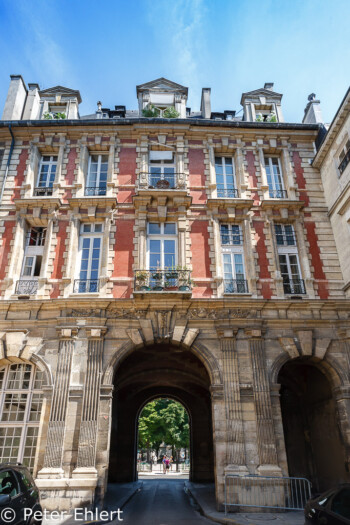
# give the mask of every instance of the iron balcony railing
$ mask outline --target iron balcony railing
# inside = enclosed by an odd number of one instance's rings
[[[287,197],[287,191],[282,189],[278,190],[269,189],[269,196],[270,198],[279,199],[286,199]]]
[[[156,269],[154,270],[136,270],[134,283],[135,291],[145,291],[143,292],[155,291],[159,292],[164,291],[191,291],[192,287],[191,272],[187,270],[166,269],[162,270]]]
[[[234,189],[219,189],[218,187],[217,192],[217,197],[220,198],[238,198],[238,190],[233,188]]]
[[[22,280],[18,280],[16,284],[16,294],[19,295],[34,295],[37,293],[38,289],[38,280],[28,280],[24,279]]]
[[[95,293],[99,291],[99,279],[78,279],[74,280],[74,285],[73,289],[74,293]]]
[[[350,149],[349,149],[346,154],[342,161],[341,162],[338,168],[341,175],[344,172],[347,166],[350,162]]]
[[[34,196],[38,196],[43,197],[52,196],[53,192],[53,188],[51,187],[37,187],[35,188],[34,189]]]
[[[224,279],[224,293],[248,293],[248,285],[247,280],[243,279]]]
[[[85,196],[105,196],[106,194],[106,188],[104,187],[85,187]]]
[[[149,189],[179,189],[179,177],[180,173],[163,173],[165,174],[147,172],[145,173],[141,173],[141,178],[147,179]]]
[[[295,232],[286,234],[278,233],[276,231],[276,237],[277,245],[280,246],[295,246],[296,244],[296,238],[294,233]]]
[[[265,509],[296,510],[304,510],[305,504],[311,497],[311,483],[305,478],[277,477],[266,477],[255,475],[241,476],[225,475],[225,514],[230,511],[231,506],[237,513],[238,507],[245,509],[251,507]]]
[[[284,293],[287,294],[293,295],[306,294],[305,286],[304,281],[303,279],[292,279],[284,278],[283,281]]]

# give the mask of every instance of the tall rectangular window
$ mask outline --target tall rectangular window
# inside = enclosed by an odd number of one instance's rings
[[[305,289],[304,282],[301,277],[301,272],[294,229],[292,225],[288,224],[275,224],[275,232],[281,276],[283,281],[284,294],[305,294]]]
[[[42,268],[42,264],[46,234],[46,228],[40,227],[30,227],[27,232],[25,242],[25,247],[20,279],[16,285],[16,293],[19,295],[36,295],[38,288],[38,279],[40,276]]]
[[[267,181],[269,189],[269,194],[270,198],[276,198],[281,199],[287,197],[287,193],[284,188],[282,172],[280,163],[280,159],[277,157],[265,157],[264,159]]]
[[[53,185],[55,180],[57,167],[57,156],[52,155],[50,156],[42,156],[39,167],[38,177],[36,186],[34,192],[34,196],[52,196],[53,189]]]
[[[234,167],[234,162],[232,157],[215,157],[215,170],[216,174],[217,194],[218,198],[233,198],[238,197],[238,193],[236,187]]]
[[[90,293],[99,291],[99,279],[103,226],[104,225],[96,223],[94,224],[83,224],[81,228],[79,246],[79,268],[78,279],[75,280],[74,291],[78,293]]]
[[[163,270],[176,267],[178,258],[177,257],[177,231],[175,223],[148,223],[148,262],[150,270],[160,269]]]
[[[176,184],[175,163],[174,155],[170,152],[150,152],[150,165],[149,182],[149,186],[153,188],[164,189],[172,189],[176,188]],[[157,156],[153,153],[171,153],[171,155],[158,155],[163,157],[168,156],[171,158],[156,158]]]
[[[106,195],[107,189],[108,162],[108,155],[100,155],[92,155],[89,157],[88,174],[86,186],[85,191],[85,196],[101,196]]]
[[[247,282],[245,278],[244,258],[243,247],[243,241],[242,232],[240,226],[235,224],[221,224],[220,227],[223,266],[224,288],[225,293],[248,293]]]

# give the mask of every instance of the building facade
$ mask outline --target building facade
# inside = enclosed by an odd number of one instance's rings
[[[143,406],[150,400],[164,395],[181,401],[189,412],[191,424],[191,480],[215,482],[218,507],[223,506],[225,473],[307,477],[319,491],[340,480],[349,480],[350,456],[350,303],[345,294],[343,278],[320,171],[313,161],[320,130],[318,116],[311,103],[301,124],[283,122],[282,95],[273,91],[273,83],[242,95],[242,117],[233,111],[211,112],[210,88],[203,88],[200,113],[186,107],[188,88],[162,78],[137,87],[138,110],[103,108],[100,102],[94,115],[79,116],[80,92],[59,86],[41,91],[36,83],[26,86],[21,76],[12,76],[0,128],[1,188],[0,333],[0,461],[22,461],[32,468],[46,508],[67,510],[85,504],[102,505],[108,481],[132,481],[136,478],[137,418]]]

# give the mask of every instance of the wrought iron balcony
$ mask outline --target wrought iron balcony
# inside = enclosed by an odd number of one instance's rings
[[[34,196],[45,197],[52,196],[53,192],[53,187],[37,187],[35,188],[34,189]]]
[[[104,187],[85,187],[85,196],[105,196],[106,194],[106,188]]]
[[[79,279],[75,279],[74,282],[73,292],[76,293],[95,293],[99,291],[99,279],[87,279],[83,280]]]
[[[286,199],[287,197],[287,191],[285,190],[275,190],[269,189],[269,197],[275,199]]]
[[[156,291],[156,292],[169,291],[187,292],[191,291],[193,284],[191,278],[191,274],[189,270],[179,269],[163,269],[165,270],[156,269],[154,270],[136,270],[135,273],[134,287],[135,291],[141,291],[145,292]]]
[[[36,295],[36,294],[38,290],[38,280],[28,280],[24,279],[22,280],[18,280],[16,284],[16,292],[14,292],[18,295]]]
[[[283,281],[284,294],[295,295],[306,294],[304,280],[300,279],[292,279],[284,278]]]
[[[248,285],[247,280],[241,279],[232,279],[226,280],[225,278],[224,283],[224,293],[248,293]]]
[[[350,149],[349,149],[346,154],[342,161],[341,162],[338,168],[341,175],[344,172],[347,166],[350,162]]]
[[[184,186],[184,184],[181,185],[180,182],[181,177],[178,176],[182,175],[183,181],[184,179],[183,174],[175,173],[165,173],[163,174],[147,172],[145,174],[144,172],[140,174],[140,181],[147,181],[147,188],[152,189],[157,189],[161,190],[168,189],[177,189]]]
[[[217,189],[217,197],[220,198],[238,198],[238,190],[234,188],[232,189]]]

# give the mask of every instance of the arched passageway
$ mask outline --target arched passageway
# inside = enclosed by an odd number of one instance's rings
[[[185,406],[189,414],[191,431],[190,450],[191,465],[190,472],[190,479],[194,481],[214,481],[213,439],[211,411],[210,380],[207,370],[201,362],[191,351],[168,344],[159,344],[135,350],[123,360],[115,372],[111,440],[110,447],[109,482],[125,482],[137,479],[136,459],[137,443],[137,422],[140,411],[149,400],[161,397],[167,397],[177,400]]]
[[[311,358],[298,358],[286,363],[281,369],[277,380],[281,385],[281,407],[289,474],[294,477],[305,477],[312,482],[314,492],[326,490],[342,481],[349,481],[349,474],[346,469],[345,449],[343,444],[337,419],[336,403],[333,397],[330,381]]]

